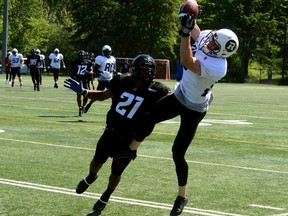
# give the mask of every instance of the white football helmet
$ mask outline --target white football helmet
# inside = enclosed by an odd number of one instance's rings
[[[18,54],[18,51],[15,47],[12,51],[13,56],[14,55]]]
[[[110,46],[108,45],[104,45],[102,48],[102,55],[107,57],[108,58],[111,56],[112,52],[112,50]]]
[[[39,55],[41,54],[41,51],[38,49],[36,49],[36,54]]]
[[[213,57],[223,58],[227,58],[235,53],[238,49],[239,45],[239,41],[237,35],[232,31],[228,29],[222,29],[218,30],[214,30],[209,33],[204,37],[201,40],[199,45],[199,49],[207,55]]]
[[[55,54],[58,54],[60,52],[58,48],[55,48],[54,51]]]

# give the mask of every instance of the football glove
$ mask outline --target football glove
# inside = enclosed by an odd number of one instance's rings
[[[137,156],[137,150],[132,150],[128,147],[127,149],[121,150],[118,152],[116,152],[113,156],[114,159],[130,159],[134,160]]]
[[[187,14],[186,15],[179,17],[180,24],[179,35],[183,36],[181,37],[186,37],[190,36],[190,34],[193,29],[195,25],[195,21],[194,17]]]
[[[65,80],[64,83],[64,87],[68,88],[79,94],[81,94],[84,90],[83,85],[82,87],[82,82],[80,82],[80,83],[75,80],[71,78],[69,78]]]

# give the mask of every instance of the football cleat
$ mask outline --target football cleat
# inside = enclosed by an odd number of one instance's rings
[[[79,117],[82,117],[83,116],[83,112],[84,108],[82,105],[80,108],[79,106]]]
[[[87,113],[90,108],[92,104],[93,103],[88,103],[84,109],[83,108],[83,113]]]
[[[76,192],[77,194],[81,194],[86,191],[91,184],[98,178],[98,175],[97,174],[95,180],[94,180],[90,183],[87,182],[86,177],[78,183],[77,187],[76,188]]]
[[[184,208],[188,202],[188,199],[186,198],[182,198],[184,197],[177,196],[176,200],[175,201],[172,209],[170,213],[170,216],[176,216],[181,214]]]
[[[102,201],[100,198],[95,204],[93,207],[94,213],[96,213],[100,214],[102,210],[106,207],[107,202]]]

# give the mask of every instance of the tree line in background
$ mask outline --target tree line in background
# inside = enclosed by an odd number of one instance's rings
[[[79,0],[75,1],[69,0],[9,0],[8,5],[8,49],[16,48],[25,56],[34,47],[39,48],[46,56],[57,47],[65,56],[66,63],[75,58],[78,50],[82,49],[99,55],[103,45],[108,44],[112,47],[114,57],[134,57],[140,53],[148,53],[155,58],[170,59],[172,72],[176,70],[176,62],[179,58],[179,44],[177,11],[183,0],[148,0],[144,1],[134,0]],[[262,65],[268,65],[281,70],[283,54],[284,28],[287,17],[288,5],[288,0],[199,0],[202,10],[198,23],[201,29],[210,29],[229,28],[235,32],[239,38],[240,46],[237,54],[232,56],[228,61],[229,67],[229,72],[226,77],[227,81],[242,82],[248,77],[248,71],[250,62],[256,62]],[[3,12],[3,1],[0,1],[0,8]],[[0,20],[2,23],[3,16]]]

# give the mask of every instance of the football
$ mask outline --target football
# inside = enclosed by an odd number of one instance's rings
[[[198,4],[196,0],[189,0],[185,2],[180,6],[178,13],[178,17],[181,17],[187,14],[189,14],[189,15],[194,17],[194,19],[198,19],[197,18],[199,14],[199,8]]]

